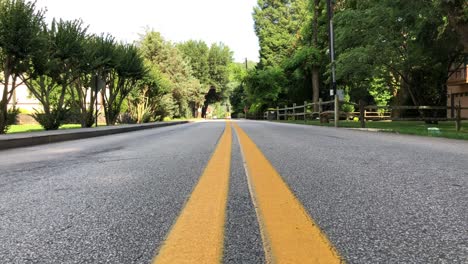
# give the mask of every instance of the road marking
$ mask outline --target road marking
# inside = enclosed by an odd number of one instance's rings
[[[180,215],[171,230],[165,242],[153,262],[157,264],[168,263],[220,263],[222,258],[224,237],[224,227],[226,211],[229,183],[232,137],[231,126],[226,122],[226,128],[205,170]]]
[[[252,198],[256,204],[257,214],[260,223],[266,258],[268,263],[341,263],[342,261],[337,252],[327,238],[321,231],[302,205],[292,192],[279,174],[255,144],[243,130],[236,123],[234,126],[239,140],[246,168],[247,175],[250,186]]]

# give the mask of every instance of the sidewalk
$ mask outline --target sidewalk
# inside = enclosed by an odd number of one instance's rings
[[[111,126],[92,128],[85,128],[62,130],[46,131],[0,135],[0,150],[22,147],[26,147],[30,146],[60,142],[64,141],[82,139],[96,137],[129,132],[147,129],[183,124],[189,123],[189,121],[179,121],[175,122],[161,122],[144,124]]]

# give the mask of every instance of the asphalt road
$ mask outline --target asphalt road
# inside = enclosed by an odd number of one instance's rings
[[[205,122],[188,124],[83,140],[72,141],[34,147],[0,151],[0,263],[150,263],[164,242],[172,226],[183,209],[212,155],[225,128],[225,122]],[[468,263],[468,142],[307,126],[248,121],[238,121],[238,125],[245,131],[276,169],[308,213],[347,263]],[[223,263],[264,263],[265,255],[256,209],[252,200],[237,135],[233,132],[229,189],[226,211],[223,258]]]

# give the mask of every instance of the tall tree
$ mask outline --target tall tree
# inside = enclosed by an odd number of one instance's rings
[[[274,66],[279,66],[294,52],[294,43],[303,24],[307,17],[307,0],[258,0],[258,4],[254,9],[253,16],[255,24],[255,31],[259,39],[260,49],[260,60],[259,67]]]
[[[113,68],[107,72],[107,76],[105,76],[107,87],[107,89],[102,90],[103,104],[105,115],[107,125],[114,125],[117,121],[119,115],[121,111],[122,104],[127,97],[134,88],[139,80],[144,78],[146,70],[144,66],[144,62],[137,47],[133,45],[125,44],[117,44],[114,49],[112,58]]]
[[[209,72],[210,69],[209,64],[209,55],[210,49],[207,44],[203,41],[188,40],[187,42],[180,43],[175,46],[181,51],[183,55],[188,61],[191,67],[193,76],[199,80],[202,85],[208,85],[210,81],[210,77]]]
[[[310,81],[311,83],[305,83],[301,85],[293,84],[290,90],[294,90],[294,87],[305,89],[312,89],[312,102],[318,103],[320,95],[320,88],[324,79],[321,75],[325,73],[324,67],[328,62],[328,57],[326,53],[328,49],[328,30],[327,19],[325,9],[325,0],[310,0],[308,8],[308,14],[296,39],[294,45],[296,47],[292,57],[286,60],[285,71],[293,71],[297,77],[305,81]],[[316,111],[318,111],[318,105],[314,105]]]
[[[210,89],[210,73],[209,56],[210,50],[207,44],[203,41],[198,41],[190,40],[182,43],[177,44],[177,48],[181,51],[186,60],[188,61],[191,68],[193,76],[200,82],[201,87],[200,93],[208,93]],[[197,117],[201,117],[202,113],[198,110],[201,108],[203,103],[203,99],[194,101],[194,113]]]
[[[114,67],[112,62],[114,49],[116,44],[113,37],[109,35],[92,35],[87,37],[84,43],[84,53],[81,59],[80,67],[76,69],[78,72],[78,77],[74,83],[71,91],[75,107],[79,108],[81,127],[92,127],[95,123],[95,105],[99,95],[98,82],[105,79],[109,72]]]
[[[441,8],[446,15],[450,24],[451,28],[455,29],[459,35],[462,43],[464,47],[464,52],[468,54],[468,2],[464,0],[435,0],[436,8]]]
[[[8,111],[8,105],[13,95],[15,90],[20,83],[19,78],[25,71],[31,67],[31,58],[37,53],[42,53],[42,38],[41,31],[44,26],[44,12],[36,9],[36,3],[22,0],[0,0],[0,72],[4,73],[0,79],[0,83],[3,87],[0,102],[0,134],[5,133],[7,129]]]
[[[442,105],[446,103],[446,83],[449,69],[451,64],[460,58],[461,52],[459,38],[445,21],[441,8],[436,8],[434,0],[414,1],[404,1],[384,0],[382,1],[349,1],[342,11],[336,14],[336,34],[338,54],[338,73],[342,82],[355,77],[363,82],[370,81],[369,76],[380,77],[383,69],[384,78],[400,80],[401,84],[401,95],[408,94],[412,103],[416,105]]]
[[[65,102],[66,96],[72,84],[78,79],[83,57],[85,53],[84,44],[86,37],[86,28],[80,20],[70,21],[58,20],[60,21],[53,20],[50,29],[44,31],[45,40],[47,49],[44,52],[33,57],[33,66],[28,69],[26,73],[22,75],[22,79],[32,94],[42,105],[43,110],[34,114],[35,119],[47,130],[54,130],[59,128],[63,122],[69,109]]]
[[[203,103],[203,97],[205,93],[199,80],[194,77],[189,61],[185,58],[180,50],[176,48],[174,44],[164,40],[159,32],[149,31],[142,39],[139,44],[139,48],[145,59],[158,68],[164,78],[168,81],[172,99],[167,98],[166,102],[174,101],[176,104],[174,111],[174,117],[191,117],[195,111],[196,107]]]
[[[209,75],[210,85],[216,89],[218,93],[224,96],[224,92],[226,91],[229,80],[229,75],[228,66],[232,63],[233,59],[232,58],[233,54],[229,47],[222,43],[213,43],[210,48],[208,57],[209,67]]]

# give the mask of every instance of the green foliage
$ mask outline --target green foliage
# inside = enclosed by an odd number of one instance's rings
[[[304,0],[286,0],[282,1],[274,0],[258,0],[258,6],[254,8],[253,16],[255,24],[255,31],[259,39],[260,49],[260,68],[268,66],[279,66],[294,52],[294,44],[296,37],[307,17],[307,5],[308,1]]]
[[[460,0],[397,1],[393,0],[371,1],[341,1],[334,1],[335,25],[336,70],[339,87],[346,88],[351,101],[363,100],[369,103],[387,104],[392,103],[406,104],[410,101],[417,105],[444,105],[446,101],[448,70],[452,64],[457,65],[463,58],[462,53],[468,51],[467,16],[468,3]],[[271,101],[254,98],[257,94],[262,98],[272,98],[278,103],[290,104],[304,101],[312,96],[314,102],[320,97],[327,99],[328,90],[320,88],[330,84],[328,20],[326,6],[326,1],[316,0],[305,1],[295,0],[282,1],[270,0],[258,0],[258,5],[254,10],[255,29],[260,43],[260,62],[256,71],[262,71],[267,65],[273,65],[282,72],[286,79],[280,92],[276,87],[265,89],[269,91],[257,93],[254,89],[265,90],[252,87],[253,73],[246,77],[250,82],[245,89],[236,88],[232,99],[236,101],[235,106],[239,103],[249,105],[261,101],[270,103]]]
[[[70,94],[67,93],[71,86],[77,79],[79,75],[85,52],[84,44],[86,40],[86,33],[87,29],[80,20],[71,21],[53,20],[50,29],[44,29],[41,33],[43,41],[43,50],[32,58],[33,64],[21,77],[31,93],[43,105],[43,111],[37,112],[32,116],[47,130],[51,130],[58,129],[65,120],[69,111],[70,101]]]
[[[457,35],[448,26],[444,19],[443,11],[439,8],[435,8],[434,1],[400,1],[386,0],[382,1],[351,2],[344,5],[344,9],[336,15],[336,30],[337,50],[339,55],[337,63],[338,76],[341,82],[352,80],[354,84],[360,86],[371,81],[373,77],[380,77],[383,71],[385,76],[393,76],[397,85],[403,83],[401,92],[408,94],[415,105],[434,105],[445,104],[447,74],[450,64],[459,59],[461,51]]]
[[[212,106],[213,108],[213,114],[212,112],[213,117],[221,118],[225,118],[227,114],[227,112],[226,105],[224,103],[218,102]]]
[[[342,104],[341,106],[341,110],[348,113],[350,112],[354,112],[355,109],[353,105],[347,104]],[[349,91],[349,87],[348,89],[344,89],[344,102],[350,102],[351,96],[350,98]]]
[[[164,95],[160,95],[155,98],[156,106],[155,112],[154,112],[156,120],[166,120],[167,118],[171,119],[175,116],[177,109],[176,111],[176,106],[177,106],[175,101],[171,94],[166,94]]]
[[[372,95],[376,104],[377,105],[382,106],[386,106],[392,97],[391,91],[387,85],[387,82],[382,78],[375,78],[371,80],[370,85],[369,91],[370,95]]]
[[[189,63],[190,67],[191,67],[193,76],[198,79],[203,86],[207,86],[210,82],[209,67],[209,54],[210,50],[207,44],[202,41],[188,40],[188,41],[175,45],[182,53]]]
[[[51,109],[49,113],[45,114],[46,113],[37,112],[32,114],[32,115],[37,122],[46,130],[56,130],[62,125],[64,120],[66,120],[67,117],[69,113],[69,109],[59,109],[61,110]]]
[[[31,67],[31,57],[40,52],[41,50],[42,37],[39,33],[44,25],[43,11],[36,11],[35,2],[29,2],[22,0],[0,0],[0,71],[3,75],[0,80],[2,94],[0,102],[0,134],[5,133],[8,127],[8,104],[12,98],[13,92],[19,84],[18,77]]]
[[[280,94],[283,90],[284,85],[287,81],[284,73],[281,68],[277,67],[266,67],[265,69],[259,70],[255,70],[249,71],[249,73],[245,80],[246,84],[246,93],[248,101],[252,103],[252,105],[271,106],[275,106]]]
[[[197,106],[203,103],[203,98],[205,94],[199,80],[194,77],[190,63],[178,48],[170,42],[164,40],[159,32],[149,31],[142,39],[139,44],[140,51],[149,64],[154,65],[158,70],[161,76],[161,80],[166,88],[166,92],[172,95],[159,97],[160,101],[164,98],[163,102],[169,109],[162,111],[158,111],[164,116],[168,114],[177,117],[191,117],[194,110]],[[167,105],[173,102],[176,105]]]
[[[10,126],[15,125],[17,121],[17,117],[20,113],[20,109],[15,107],[8,109],[7,114],[7,123],[4,129],[3,133],[5,133],[9,130]]]
[[[229,82],[229,66],[232,62],[232,52],[229,47],[221,43],[218,44],[212,44],[210,48],[208,58],[209,66],[210,86],[214,87],[219,94],[224,98],[228,96],[227,91],[227,85]]]
[[[175,45],[170,42],[164,40],[159,33],[150,31],[142,39],[139,44],[140,49],[145,59],[159,71],[161,77],[159,81],[164,87],[165,92],[162,94],[169,94],[172,96],[158,96],[167,107],[167,111],[158,110],[163,116],[170,115],[176,118],[188,118],[192,117],[196,110],[204,104],[205,109],[211,103],[217,102],[228,96],[230,90],[229,81],[229,66],[232,61],[232,53],[228,47],[223,44],[212,44],[210,49],[205,42],[191,40]],[[175,102],[174,106],[169,107],[169,102]]]
[[[138,81],[144,77],[147,69],[145,67],[143,58],[136,46],[127,44],[117,44],[113,50],[112,57],[113,69],[108,70],[105,78],[108,88],[105,92],[102,93],[104,100],[104,109],[107,125],[114,125],[117,121],[118,117],[121,112],[121,108],[124,101],[136,85]]]

